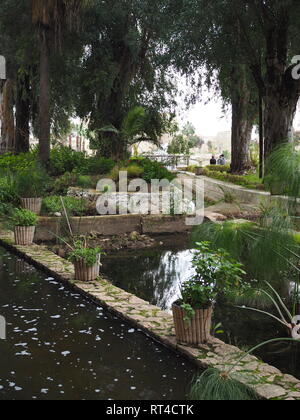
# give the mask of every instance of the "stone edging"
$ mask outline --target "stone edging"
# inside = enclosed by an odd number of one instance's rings
[[[108,281],[102,278],[92,283],[82,283],[74,280],[74,272],[73,265],[50,251],[46,247],[35,245],[29,247],[13,245],[13,233],[1,230],[0,235],[0,244],[16,253],[37,267],[45,271],[59,280],[68,284],[97,304],[103,306],[137,327],[165,346],[187,358],[202,369],[213,367],[223,369],[224,365],[230,366],[234,365],[243,352],[236,347],[228,345],[217,339],[213,338],[209,344],[196,348],[178,345],[175,340],[172,315],[141,299],[114,286]],[[253,356],[248,356],[234,368],[234,374],[237,380],[248,385],[254,389],[260,398],[272,400],[300,400],[300,381],[292,376],[284,374],[276,368],[264,363]]]
[[[222,190],[225,190],[229,192],[240,202],[249,203],[258,206],[262,203],[267,202],[274,203],[280,205],[287,206],[296,202],[293,199],[286,196],[280,195],[271,195],[270,192],[250,189],[246,188],[242,186],[212,178],[201,175],[197,175],[193,173],[184,171],[180,171],[177,173],[185,175],[191,178],[203,179],[204,183],[204,187],[205,195],[209,198],[216,200],[222,198],[224,194]],[[297,211],[300,211],[300,199],[297,199]]]

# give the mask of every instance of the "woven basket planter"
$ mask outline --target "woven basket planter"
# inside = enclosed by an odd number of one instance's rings
[[[35,231],[35,226],[25,226],[27,227],[19,226],[15,226],[14,230],[15,240],[15,244],[18,245],[27,246],[32,245],[34,237]]]
[[[100,267],[100,255],[97,263],[91,267],[87,265],[84,261],[85,260],[77,261],[74,263],[75,273],[75,279],[79,281],[86,282],[92,281],[96,279],[99,275]]]
[[[39,215],[41,211],[42,203],[42,198],[21,198],[21,204],[24,209],[31,211],[36,214]]]
[[[177,304],[173,304],[172,309],[175,328],[176,338],[178,343],[196,345],[207,343],[210,337],[211,326],[213,307],[206,309],[199,309],[195,310],[195,316],[188,321],[185,321],[184,318],[186,314],[184,310],[179,306]]]

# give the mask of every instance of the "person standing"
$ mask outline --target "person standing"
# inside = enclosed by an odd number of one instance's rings
[[[221,165],[222,166],[226,165],[226,162],[225,157],[222,153],[222,156],[221,154],[217,162],[217,165]]]
[[[215,160],[215,156],[212,156],[211,160],[210,161],[210,165],[216,165],[217,163],[216,158]]]

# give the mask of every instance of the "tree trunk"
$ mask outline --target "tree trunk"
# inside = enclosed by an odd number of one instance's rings
[[[39,160],[44,167],[47,167],[50,159],[50,79],[49,56],[50,52],[49,49],[48,30],[45,28],[41,28],[40,33],[40,79],[39,102]]]
[[[29,140],[30,134],[30,93],[29,78],[27,74],[25,74],[22,79],[18,78],[17,83],[16,108],[16,153],[24,153],[29,152],[30,148],[30,144]]]
[[[251,168],[249,148],[251,140],[251,136],[256,113],[256,102],[248,80],[245,67],[241,66],[233,69],[231,76],[232,80],[232,135],[231,140],[232,150],[231,173],[241,173]]]
[[[1,129],[0,150],[2,152],[15,152],[15,133],[14,106],[14,95],[13,82],[8,78],[4,85],[2,94],[1,113],[1,121],[2,125]]]
[[[251,168],[251,164],[250,157],[249,148],[251,140],[251,136],[253,127],[253,118],[249,114],[246,109],[248,105],[242,97],[239,101],[233,101],[232,106],[232,150],[231,173],[241,173]]]
[[[298,89],[289,90],[286,86],[282,89],[282,87],[273,86],[268,87],[265,98],[265,117],[264,121],[265,143],[265,160],[275,148],[284,143],[292,140],[293,123],[299,98],[299,94]]]

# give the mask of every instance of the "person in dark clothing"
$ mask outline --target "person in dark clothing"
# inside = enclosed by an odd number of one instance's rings
[[[215,156],[212,156],[211,160],[210,161],[210,165],[216,165],[217,163],[216,158],[215,160]]]

